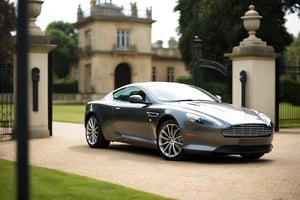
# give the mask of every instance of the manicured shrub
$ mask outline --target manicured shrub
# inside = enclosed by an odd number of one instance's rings
[[[78,81],[73,81],[75,82],[63,83],[54,83],[53,86],[53,93],[78,93]]]
[[[291,78],[280,79],[280,102],[286,102],[290,103],[294,105],[300,105],[300,82]]]

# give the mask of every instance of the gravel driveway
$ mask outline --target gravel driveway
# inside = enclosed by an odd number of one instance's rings
[[[53,136],[49,138],[39,139],[34,139],[30,141],[30,163],[33,165],[56,169],[114,183],[176,199],[263,199],[272,199],[276,200],[283,199],[300,199],[300,132],[296,131],[293,133],[280,132],[275,134],[273,143],[274,147],[273,151],[257,161],[247,162],[238,157],[232,156],[194,156],[185,161],[169,161],[163,160],[155,150],[144,149],[128,145],[117,143],[112,143],[109,149],[90,149],[86,143],[84,136],[84,126],[77,124],[63,123],[53,122]],[[15,149],[16,145],[15,141],[0,142],[0,158],[11,160],[16,158]]]

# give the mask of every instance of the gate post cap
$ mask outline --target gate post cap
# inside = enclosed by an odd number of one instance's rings
[[[251,5],[248,6],[249,10],[245,12],[244,16],[241,17],[241,19],[252,18],[260,19],[263,17],[261,16],[260,16],[258,12],[255,10],[255,6],[251,4]]]
[[[261,43],[261,40],[255,36],[257,30],[259,29],[260,25],[260,19],[262,18],[256,10],[254,5],[250,5],[249,8],[249,10],[240,18],[243,20],[243,24],[246,31],[248,31],[249,37],[245,39],[245,42]]]

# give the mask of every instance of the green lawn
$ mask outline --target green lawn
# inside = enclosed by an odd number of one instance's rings
[[[66,122],[79,123],[83,123],[84,119],[85,105],[75,104],[54,104],[53,107],[53,120],[55,121]],[[286,127],[300,127],[300,106],[296,106],[288,103],[281,103],[279,107],[279,115],[280,123],[279,125],[281,128]],[[5,119],[1,119],[5,116],[0,115],[0,121],[2,121]],[[0,109],[5,109],[4,107]],[[297,118],[296,120],[291,120],[294,119]]]
[[[9,127],[12,125],[10,124],[8,123],[14,120],[14,108],[13,104],[1,104],[0,102],[0,127]]]
[[[72,174],[50,169],[40,167],[30,166],[30,199],[45,199],[49,200],[56,199],[72,200],[91,199],[112,199],[116,200],[120,199],[124,200],[139,199],[151,200],[162,199],[168,199],[163,197],[136,190],[126,187],[110,183]],[[0,159],[0,199],[11,200],[16,199],[16,169],[15,162]],[[78,123],[83,123],[85,105],[53,105],[53,120],[56,121]]]
[[[84,119],[85,105],[75,104],[54,104],[53,107],[53,119],[54,121],[67,122],[79,123],[83,123]],[[0,122],[9,120],[13,120],[14,116],[9,114],[14,113],[14,106],[10,104],[2,104],[0,108]],[[0,125],[3,126],[2,122]]]
[[[61,199],[66,200],[99,199],[108,200],[112,199],[116,200],[120,199],[124,200],[139,199],[148,200],[168,199],[163,197],[135,190],[130,188],[85,177],[46,168],[30,166],[30,199],[41,199],[50,200]],[[16,177],[15,173],[16,169],[15,162],[0,159],[0,199],[7,200],[12,200],[16,199]]]
[[[66,122],[79,123],[83,123],[84,119],[85,105],[81,105],[75,104],[71,105],[68,104],[64,105],[53,105],[53,120],[56,121]],[[279,115],[280,122],[279,126],[282,128],[287,127],[300,127],[300,106],[296,106],[288,103],[281,103],[279,107]],[[298,120],[290,120],[294,118],[295,118],[295,115]]]
[[[66,122],[79,123],[83,123],[84,121],[84,119],[85,105],[73,104],[66,104],[62,105],[58,104],[54,104],[53,107],[53,120],[55,121]]]
[[[300,106],[296,106],[289,103],[280,103],[279,110],[279,127],[281,128],[285,128],[300,127]]]

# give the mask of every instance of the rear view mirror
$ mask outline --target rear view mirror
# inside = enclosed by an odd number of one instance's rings
[[[144,103],[144,101],[141,95],[131,95],[129,98],[129,102],[132,103]]]
[[[221,104],[222,100],[222,97],[219,95],[215,95],[219,103],[220,102]]]

